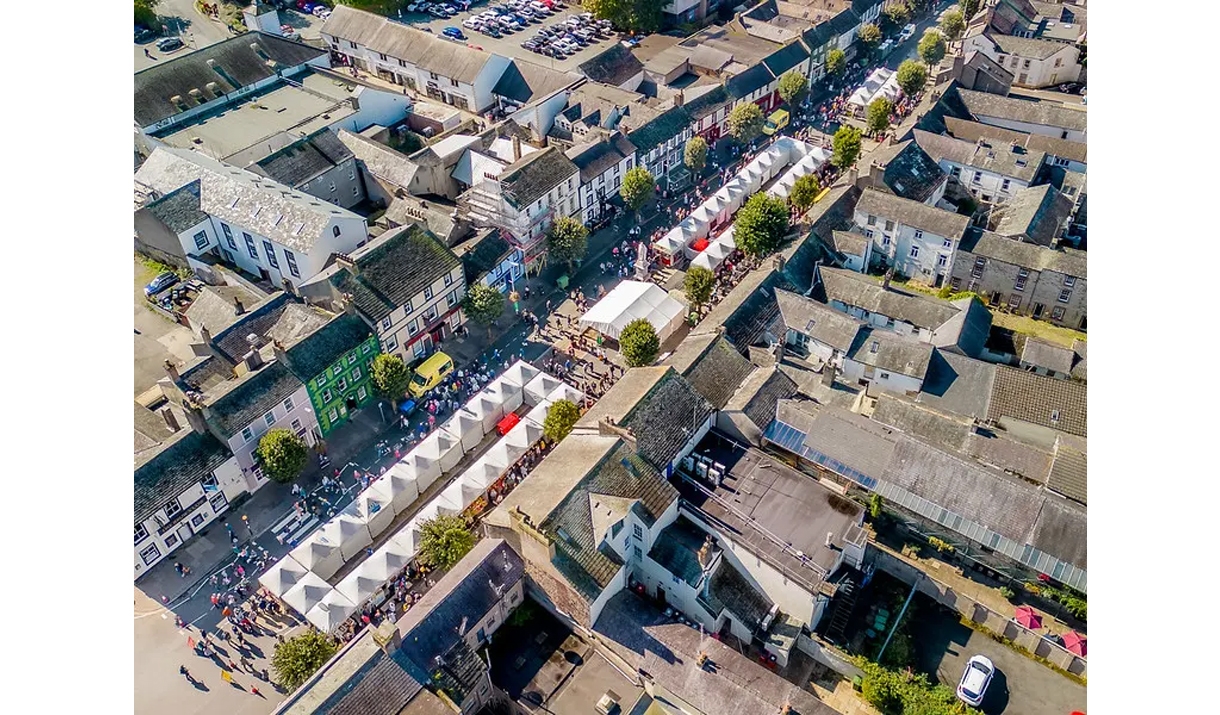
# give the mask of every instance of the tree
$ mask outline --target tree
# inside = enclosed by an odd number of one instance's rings
[[[942,17],[939,26],[941,31],[949,41],[955,41],[959,39],[965,30],[965,24],[961,10],[955,8],[947,11]]]
[[[789,227],[789,211],[785,200],[762,193],[757,193],[750,197],[738,213],[734,223],[734,240],[738,248],[752,257],[763,257],[775,251],[779,246]]]
[[[761,134],[765,121],[761,108],[752,102],[747,102],[738,105],[730,113],[727,119],[728,132],[736,140],[743,143],[748,143]]]
[[[543,424],[544,436],[553,443],[559,442],[569,434],[580,417],[580,411],[577,405],[569,400],[561,399],[552,403],[547,409]]]
[[[422,522],[420,526],[421,535],[419,545],[419,554],[422,561],[432,568],[446,571],[451,568],[471,550],[475,542],[474,536],[460,516],[439,514],[435,517]]]
[[[845,124],[837,130],[832,140],[833,153],[831,159],[831,163],[840,170],[845,170],[855,163],[860,154],[862,134],[860,130]]]
[[[894,3],[885,7],[882,12],[886,20],[890,26],[896,28],[905,25],[911,17],[911,8],[905,3]]]
[[[491,339],[491,326],[502,314],[505,309],[505,296],[498,290],[481,283],[476,283],[469,288],[462,302],[462,308],[468,318],[487,328],[489,342]]]
[[[281,483],[289,483],[298,477],[308,461],[308,449],[303,439],[287,428],[270,429],[261,438],[255,452],[263,473],[272,480]]]
[[[135,0],[134,5],[134,23],[155,31],[159,31],[160,27],[155,9],[161,0]]]
[[[358,9],[386,16],[393,14],[401,6],[398,0],[337,0],[337,4],[343,4]]]
[[[276,644],[271,661],[277,683],[290,692],[297,689],[334,656],[338,649],[334,642],[317,630],[311,628],[306,632]]]
[[[938,31],[934,29],[929,29],[923,36],[918,44],[918,52],[920,57],[930,68],[940,62],[944,57],[946,53],[946,44],[944,36]]]
[[[788,197],[789,203],[803,213],[812,207],[821,189],[817,176],[813,174],[807,174],[798,178],[794,183]]]
[[[662,9],[669,0],[584,0],[584,7],[597,18],[610,20],[615,27],[634,32],[654,32],[660,29],[662,21]]]
[[[633,211],[638,211],[654,196],[656,189],[656,183],[652,174],[645,167],[637,166],[626,172],[620,189],[620,193],[627,207]]]
[[[867,23],[861,27],[858,33],[858,38],[870,51],[875,48],[881,42],[882,36],[880,29],[875,23]]]
[[[826,71],[828,75],[837,77],[843,73],[846,67],[846,54],[841,50],[836,48],[828,52],[826,56]]]
[[[927,79],[927,70],[924,65],[914,60],[905,60],[899,66],[897,73],[897,82],[907,97],[914,97],[924,89]]]
[[[705,168],[708,152],[708,143],[701,137],[696,136],[692,138],[686,143],[684,151],[684,164],[695,174],[699,174]]]
[[[692,266],[687,272],[683,283],[684,291],[687,298],[695,308],[698,313],[700,308],[710,300],[715,283],[715,276],[712,271],[701,266]]]
[[[791,106],[800,101],[804,96],[808,89],[808,81],[806,77],[797,71],[793,70],[782,75],[779,80],[778,85],[778,91],[780,96],[784,102]]]
[[[395,401],[403,399],[412,375],[411,371],[400,357],[396,355],[383,353],[376,356],[371,364],[371,378],[377,390],[382,396]]]
[[[651,365],[658,355],[660,348],[660,342],[654,327],[646,318],[638,318],[627,324],[621,332],[619,340],[621,352],[631,368]]]
[[[871,102],[867,109],[867,128],[876,135],[888,129],[890,122],[890,115],[893,110],[893,103],[888,99],[884,97],[878,97]]]
[[[551,225],[547,233],[548,249],[551,256],[558,260],[567,261],[569,272],[574,270],[575,262],[584,258],[587,251],[588,228],[579,221],[571,217],[564,216],[555,220]]]
[[[967,21],[971,19],[979,11],[981,4],[981,0],[961,0],[959,3],[964,20]]]

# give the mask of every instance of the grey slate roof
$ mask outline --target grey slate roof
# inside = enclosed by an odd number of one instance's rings
[[[1085,111],[1068,108],[1057,102],[1020,99],[975,91],[957,87],[956,90],[959,100],[973,117],[978,118],[990,117],[1078,131],[1085,131],[1087,127],[1087,115]]]
[[[1044,501],[1029,542],[1037,549],[1054,556],[1081,569],[1087,569],[1087,513],[1083,507],[1067,500],[1047,495]]]
[[[528,62],[512,59],[492,90],[493,94],[524,104],[540,99],[572,84],[579,80],[579,76],[557,71]]]
[[[516,209],[523,210],[561,183],[574,175],[579,174],[579,168],[558,148],[553,146],[530,154],[506,168],[498,177],[505,197]]]
[[[1079,340],[1073,340],[1073,350],[1077,357],[1077,361],[1074,366],[1071,373],[1073,377],[1082,380],[1087,380],[1087,341]]]
[[[856,211],[889,219],[939,236],[951,238],[960,238],[965,232],[970,223],[969,217],[940,209],[871,188],[867,188],[862,193],[859,201],[856,206]]]
[[[879,329],[867,328],[857,336],[855,343],[847,353],[847,357],[853,360],[879,369],[902,374],[923,380],[926,376],[934,348],[929,344]]]
[[[627,137],[640,153],[644,154],[652,149],[681,134],[691,123],[691,118],[684,106],[677,106],[669,109],[639,127],[632,127],[629,120],[627,124],[628,128]]]
[[[423,687],[398,660],[406,658],[404,651],[397,651],[393,657],[377,649],[369,662],[362,666],[356,674],[317,710],[318,714],[333,715],[398,715],[411,700],[424,691]]]
[[[1087,505],[1087,453],[1083,450],[1066,445],[1061,439],[1057,445],[1047,484],[1048,488],[1068,498]]]
[[[1062,50],[1071,46],[1065,43],[1048,40],[1019,37],[997,33],[987,33],[986,35],[1002,54],[1014,55],[1024,58],[1043,60],[1051,57]]]
[[[749,582],[728,559],[722,559],[709,581],[707,602],[713,607],[714,615],[718,616],[720,611],[727,609],[735,617],[739,619],[752,631],[758,629],[773,605],[772,601]]]
[[[232,318],[218,330],[212,325],[207,326],[212,333],[212,345],[216,348],[233,364],[239,361],[252,349],[246,337],[253,334],[265,342],[270,331],[293,302],[291,295],[281,291],[269,296],[255,306],[246,305],[244,314],[237,316],[234,308]],[[221,312],[217,311],[215,315],[219,318]]]
[[[1050,248],[1007,238],[989,231],[970,232],[961,245],[961,250],[993,260],[1040,271],[1052,271],[1082,279],[1087,279],[1087,252],[1066,248]]]
[[[703,569],[699,562],[698,553],[705,541],[705,532],[684,515],[680,513],[675,521],[659,533],[647,555],[651,559],[690,586],[699,587]]]
[[[852,231],[833,230],[827,242],[830,248],[841,254],[863,257],[871,240],[863,234]]]
[[[1033,338],[1026,338],[1020,357],[1020,363],[1046,368],[1066,376],[1071,373],[1076,356],[1074,351],[1056,344]]]
[[[199,333],[199,328],[204,327],[215,337],[242,317],[237,314],[235,299],[240,300],[245,311],[253,310],[260,302],[261,297],[240,286],[209,286],[205,285],[184,313],[192,329]]]
[[[200,207],[200,181],[196,180],[179,188],[148,204],[145,208],[176,234],[180,234],[208,219],[208,215]]]
[[[900,321],[907,322],[920,328],[934,330],[960,313],[960,309],[947,302],[892,286],[887,289],[870,277],[850,270],[820,266],[821,285],[828,302],[836,301]]]
[[[1046,483],[1052,465],[1052,453],[1039,446],[1006,435],[1003,431],[981,429],[968,436],[962,451],[984,465],[1022,478],[1040,484]]]
[[[882,170],[882,181],[889,190],[900,197],[922,203],[934,194],[936,189],[945,181],[947,175],[932,157],[927,154],[922,147],[911,140],[880,148],[870,156],[870,164]]]
[[[221,386],[216,395],[208,395],[205,413],[208,423],[227,439],[237,434],[301,388],[303,384],[285,365],[277,361],[265,365],[260,369]]]
[[[1048,245],[1060,234],[1072,210],[1073,202],[1049,184],[1023,188],[993,210],[994,232],[1001,236],[1012,237],[1022,236],[1040,245]]]
[[[775,290],[782,321],[787,328],[806,335],[818,342],[843,352],[849,351],[855,343],[858,335],[866,328],[865,323],[819,302],[785,290]]]
[[[330,279],[342,295],[350,293],[357,309],[372,321],[380,321],[461,263],[456,255],[429,232],[412,224],[389,231],[350,254],[349,258],[356,264],[358,275],[343,267]]]
[[[927,376],[916,401],[939,411],[958,414],[970,418],[986,419],[996,368],[995,364],[937,349],[931,359]]]
[[[455,79],[466,84],[473,84],[490,58],[490,54],[468,47],[464,44],[445,40],[407,25],[391,21],[387,18],[343,5],[337,5],[322,27],[321,33],[365,46],[393,58],[406,60],[427,72],[432,72],[442,77]]]
[[[580,179],[582,184],[588,183],[627,158],[635,154],[636,148],[630,141],[616,130],[609,138],[596,141],[587,144],[575,146],[567,150],[565,154],[580,171]]]
[[[761,61],[741,73],[729,78],[725,83],[726,89],[730,95],[737,99],[742,99],[765,87],[775,79],[773,75]]]
[[[969,167],[992,172],[1028,183],[1032,183],[1046,160],[1045,153],[1020,147],[1015,150],[1012,144],[995,141],[980,143],[967,141],[950,136],[934,134],[914,128],[914,141],[935,161],[943,160]]]
[[[176,498],[188,487],[200,481],[232,457],[228,448],[209,433],[201,434],[187,428],[163,441],[159,450],[142,453],[136,460],[134,474],[134,507],[135,523],[140,524],[171,500]]]
[[[778,402],[776,418],[806,433],[804,446],[872,478],[879,478],[892,456],[896,437],[892,429],[844,409],[836,409],[819,405],[809,400],[795,399]]]
[[[694,437],[694,430],[712,415],[714,408],[685,378],[672,371],[664,376],[649,392],[647,396],[632,409],[620,423],[635,435],[639,454],[660,471],[676,458],[685,444]]]
[[[392,185],[408,189],[418,168],[407,156],[387,146],[344,129],[339,129],[337,137],[365,167],[368,172]]]
[[[956,419],[946,416],[906,399],[886,393],[879,395],[872,419],[895,428],[905,433],[913,435],[939,448],[950,451],[955,451],[961,449],[972,429],[971,421],[963,417]]]
[[[699,394],[705,398],[717,409],[722,409],[747,375],[752,371],[753,367],[751,363],[722,337],[717,337],[689,369],[682,373]]]
[[[955,117],[947,116],[942,120],[949,135],[970,142],[976,142],[981,137],[1000,142],[1016,142],[1030,151],[1040,151],[1047,154],[1084,163],[1087,162],[1087,143],[1036,134],[1030,134]]]
[[[327,128],[307,137],[303,138],[258,161],[250,168],[252,172],[266,176],[287,185],[296,188],[321,174],[354,157],[353,153]]]
[[[774,418],[779,401],[789,399],[796,395],[798,391],[798,386],[790,377],[778,368],[759,368],[760,371],[768,373],[760,386],[753,394],[749,395],[743,411],[753,424],[761,430],[765,429]]]
[[[304,383],[317,377],[349,351],[355,348],[372,335],[372,331],[364,321],[353,315],[342,313],[296,342],[286,347],[285,356],[287,367]]]
[[[183,112],[170,99],[179,96],[192,108],[199,105],[190,97],[190,90],[199,89],[207,102],[217,97],[207,85],[214,83],[220,96],[277,75],[277,71],[295,67],[326,55],[326,50],[255,31],[235,37],[157,63],[134,74],[134,117],[137,124],[146,127]],[[252,49],[251,44],[257,44],[261,52]]]
[[[497,229],[492,229],[455,247],[455,252],[460,256],[467,285],[473,285],[498,266],[513,249],[512,244],[504,238],[502,232]]]
[[[1085,385],[1074,381],[1057,379],[1006,366],[997,366],[987,419],[996,420],[1007,417],[1058,430],[1082,437],[1087,436],[1087,397]]]
[[[809,58],[809,53],[800,41],[789,44],[777,50],[765,58],[762,62],[774,77],[779,77],[786,72]]]
[[[784,274],[765,265],[748,274],[705,318],[701,324],[709,327],[722,325],[725,337],[740,351],[761,341],[767,331],[779,317],[779,307],[776,298],[776,289],[791,290],[795,287],[790,284]]]
[[[976,358],[981,352],[989,337],[992,324],[992,315],[980,300],[970,297],[953,300],[950,304],[960,309],[958,313],[935,330],[931,343],[942,350],[957,352]]]
[[[622,84],[643,71],[644,66],[629,50],[618,42],[614,42],[603,52],[578,66],[578,70],[591,80],[615,86]]]

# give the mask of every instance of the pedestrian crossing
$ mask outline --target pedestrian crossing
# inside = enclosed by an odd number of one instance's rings
[[[277,541],[286,545],[294,546],[314,529],[320,522],[316,515],[309,513],[303,516],[293,508],[285,518],[275,525],[272,530]]]

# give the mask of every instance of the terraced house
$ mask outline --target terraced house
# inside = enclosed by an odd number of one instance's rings
[[[370,403],[375,397],[375,388],[371,381],[371,362],[381,352],[380,344],[371,328],[358,317],[351,314],[341,314],[292,345],[274,344],[276,355],[305,385],[323,437],[347,421],[354,412]]]

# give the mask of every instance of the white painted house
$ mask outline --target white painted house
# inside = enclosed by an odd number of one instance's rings
[[[1048,158],[1044,152],[1028,150],[1016,143],[1006,143],[980,138],[976,143],[914,129],[914,139],[919,147],[976,199],[985,203],[998,203],[1010,198],[1020,190],[1032,185]]]
[[[964,52],[978,51],[990,58],[1013,75],[1015,85],[1033,88],[1054,87],[1060,84],[1077,81],[1081,75],[1080,52],[1076,45],[1057,41],[1012,36],[988,30],[972,34],[968,33],[962,41]]]
[[[1082,143],[1087,142],[1087,114],[1084,107],[1074,108],[1056,101],[1021,98],[974,91],[957,87],[953,89],[962,104],[974,119],[983,124]]]
[[[874,189],[870,188],[864,190],[855,208],[854,223],[873,241],[874,253],[885,256],[889,265],[897,272],[926,284],[938,286],[952,273],[953,254],[970,224],[969,217],[940,209]]]
[[[590,225],[599,219],[607,210],[609,201],[619,195],[623,177],[634,166],[636,147],[617,130],[598,141],[570,148],[565,154],[580,170],[580,220],[586,225]]]

